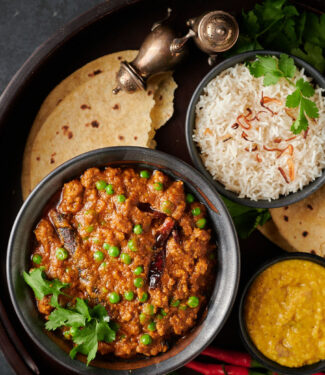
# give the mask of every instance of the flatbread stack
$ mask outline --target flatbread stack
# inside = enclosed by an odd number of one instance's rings
[[[305,199],[289,206],[274,209],[270,209],[272,219],[262,227],[258,229],[270,240],[285,250],[290,252],[294,251],[312,253],[320,256],[325,257],[325,184],[323,187]]]
[[[117,52],[94,60],[73,73],[52,90],[43,103],[38,113],[31,130],[26,144],[23,161],[22,184],[23,198],[26,199],[30,192],[45,176],[62,163],[78,155],[91,150],[103,147],[126,145],[149,147],[154,148],[155,144],[154,137],[156,130],[166,123],[173,113],[173,104],[174,92],[177,86],[172,76],[172,71],[153,77],[148,83],[147,90],[130,94],[123,92],[114,95],[112,91],[116,83],[115,79],[121,60],[132,61],[138,53],[132,50]]]

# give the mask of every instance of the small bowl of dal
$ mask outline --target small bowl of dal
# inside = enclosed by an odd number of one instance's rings
[[[263,76],[257,77],[252,75],[247,64],[261,57],[272,57],[279,63],[282,53],[273,51],[251,51],[228,58],[212,69],[203,79],[195,91],[189,105],[186,118],[186,138],[188,149],[194,164],[212,182],[219,193],[236,202],[248,206],[260,208],[271,208],[289,205],[305,198],[319,188],[325,181],[325,78],[313,67],[301,59],[290,55],[296,67],[290,83],[284,78],[280,78],[276,84],[264,85]],[[309,128],[296,134],[290,129],[300,117],[300,107],[288,108],[286,98],[298,89],[294,85],[300,80],[310,84],[314,93],[308,97],[318,107],[318,118],[305,117]]]
[[[325,259],[311,254],[295,253],[274,259],[263,266],[255,273],[246,286],[240,301],[239,314],[239,321],[242,339],[248,350],[255,359],[269,369],[277,373],[292,375],[309,374],[317,373],[325,370]]]

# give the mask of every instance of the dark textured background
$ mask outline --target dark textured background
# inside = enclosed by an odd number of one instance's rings
[[[70,20],[89,9],[93,6],[103,1],[101,0],[0,0],[0,92],[1,94],[12,77],[32,52],[58,29]],[[14,375],[14,373],[0,351],[0,375]]]

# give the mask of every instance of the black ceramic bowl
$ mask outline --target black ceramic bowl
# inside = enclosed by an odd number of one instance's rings
[[[277,373],[288,375],[307,375],[321,372],[325,370],[325,360],[310,365],[294,368],[283,366],[271,360],[265,356],[258,350],[248,334],[244,316],[244,309],[247,293],[252,284],[261,273],[271,266],[277,263],[288,260],[297,259],[306,260],[314,262],[325,267],[325,259],[315,255],[303,253],[292,253],[273,259],[265,264],[254,274],[245,287],[240,300],[239,313],[239,322],[242,340],[250,353],[257,361],[267,368]]]
[[[199,354],[213,339],[220,330],[230,312],[236,295],[239,278],[239,248],[235,230],[230,217],[222,201],[211,184],[193,168],[176,158],[161,152],[143,148],[133,147],[115,147],[100,149],[83,154],[65,163],[47,176],[33,191],[22,207],[15,221],[9,241],[7,259],[7,279],[11,298],[16,312],[26,331],[38,346],[60,364],[78,374],[120,374],[130,374],[129,369],[134,374],[165,374],[183,365]],[[107,361],[97,359],[93,363],[95,367],[87,368],[84,363],[77,360],[71,360],[68,354],[59,345],[68,351],[67,343],[55,336],[49,337],[44,331],[44,322],[38,313],[30,289],[24,282],[22,278],[22,272],[29,269],[30,255],[30,241],[33,229],[40,217],[43,209],[49,199],[64,183],[77,176],[90,167],[100,167],[105,165],[120,166],[144,167],[150,169],[159,169],[174,179],[180,179],[184,182],[186,190],[195,195],[207,208],[210,223],[215,233],[218,246],[218,266],[216,278],[211,298],[206,310],[195,328],[185,337],[181,339],[167,352],[158,356],[144,359],[142,358],[126,361],[117,358]]]
[[[200,96],[208,83],[223,71],[239,63],[255,59],[256,55],[263,55],[280,56],[280,52],[265,50],[248,52],[233,56],[225,60],[213,68],[203,79],[197,87],[191,99],[188,109],[186,119],[186,128],[185,130],[187,146],[193,162],[198,169],[212,182],[219,193],[236,202],[248,206],[260,208],[272,208],[286,206],[294,203],[305,198],[314,192],[325,183],[325,174],[323,170],[322,175],[306,186],[303,189],[271,201],[263,200],[254,201],[248,198],[241,198],[235,193],[226,189],[223,184],[213,179],[211,175],[205,167],[202,161],[199,150],[192,137],[195,126],[195,108]],[[291,56],[294,60],[297,67],[305,69],[306,75],[313,78],[313,82],[319,85],[320,87],[325,88],[325,77],[318,71],[305,61],[295,56]]]

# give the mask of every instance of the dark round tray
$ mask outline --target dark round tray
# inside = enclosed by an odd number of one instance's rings
[[[252,0],[221,0],[217,2],[213,0],[150,0],[111,0],[103,3],[77,18],[61,29],[32,55],[14,77],[0,98],[0,154],[2,162],[0,191],[1,195],[0,257],[1,261],[0,286],[1,290],[0,311],[0,345],[5,355],[17,374],[26,375],[33,373],[23,359],[26,352],[36,364],[40,372],[49,375],[59,374],[63,375],[71,373],[63,369],[36,347],[25,333],[16,316],[9,298],[5,271],[6,249],[9,235],[13,221],[22,203],[20,182],[22,159],[25,142],[34,118],[42,102],[51,89],[72,72],[91,60],[108,53],[125,49],[135,49],[139,47],[154,22],[163,18],[169,5],[177,16],[177,25],[184,25],[188,18],[199,15],[205,11],[218,8],[238,15],[242,8],[250,9],[256,1]],[[186,110],[195,87],[210,69],[206,56],[191,45],[190,58],[173,74],[179,86],[175,95],[175,108],[174,117],[156,134],[157,148],[191,163],[186,146],[184,131]],[[241,240],[242,275],[239,291],[239,297],[245,284],[258,266],[273,257],[280,255],[282,251],[263,237],[259,232],[255,231],[248,240]],[[244,350],[238,333],[239,329],[237,320],[238,302],[237,302],[228,321],[213,344],[223,348]],[[325,0],[311,0],[307,3],[320,11],[325,11]],[[182,369],[179,374],[192,374],[192,370]]]

